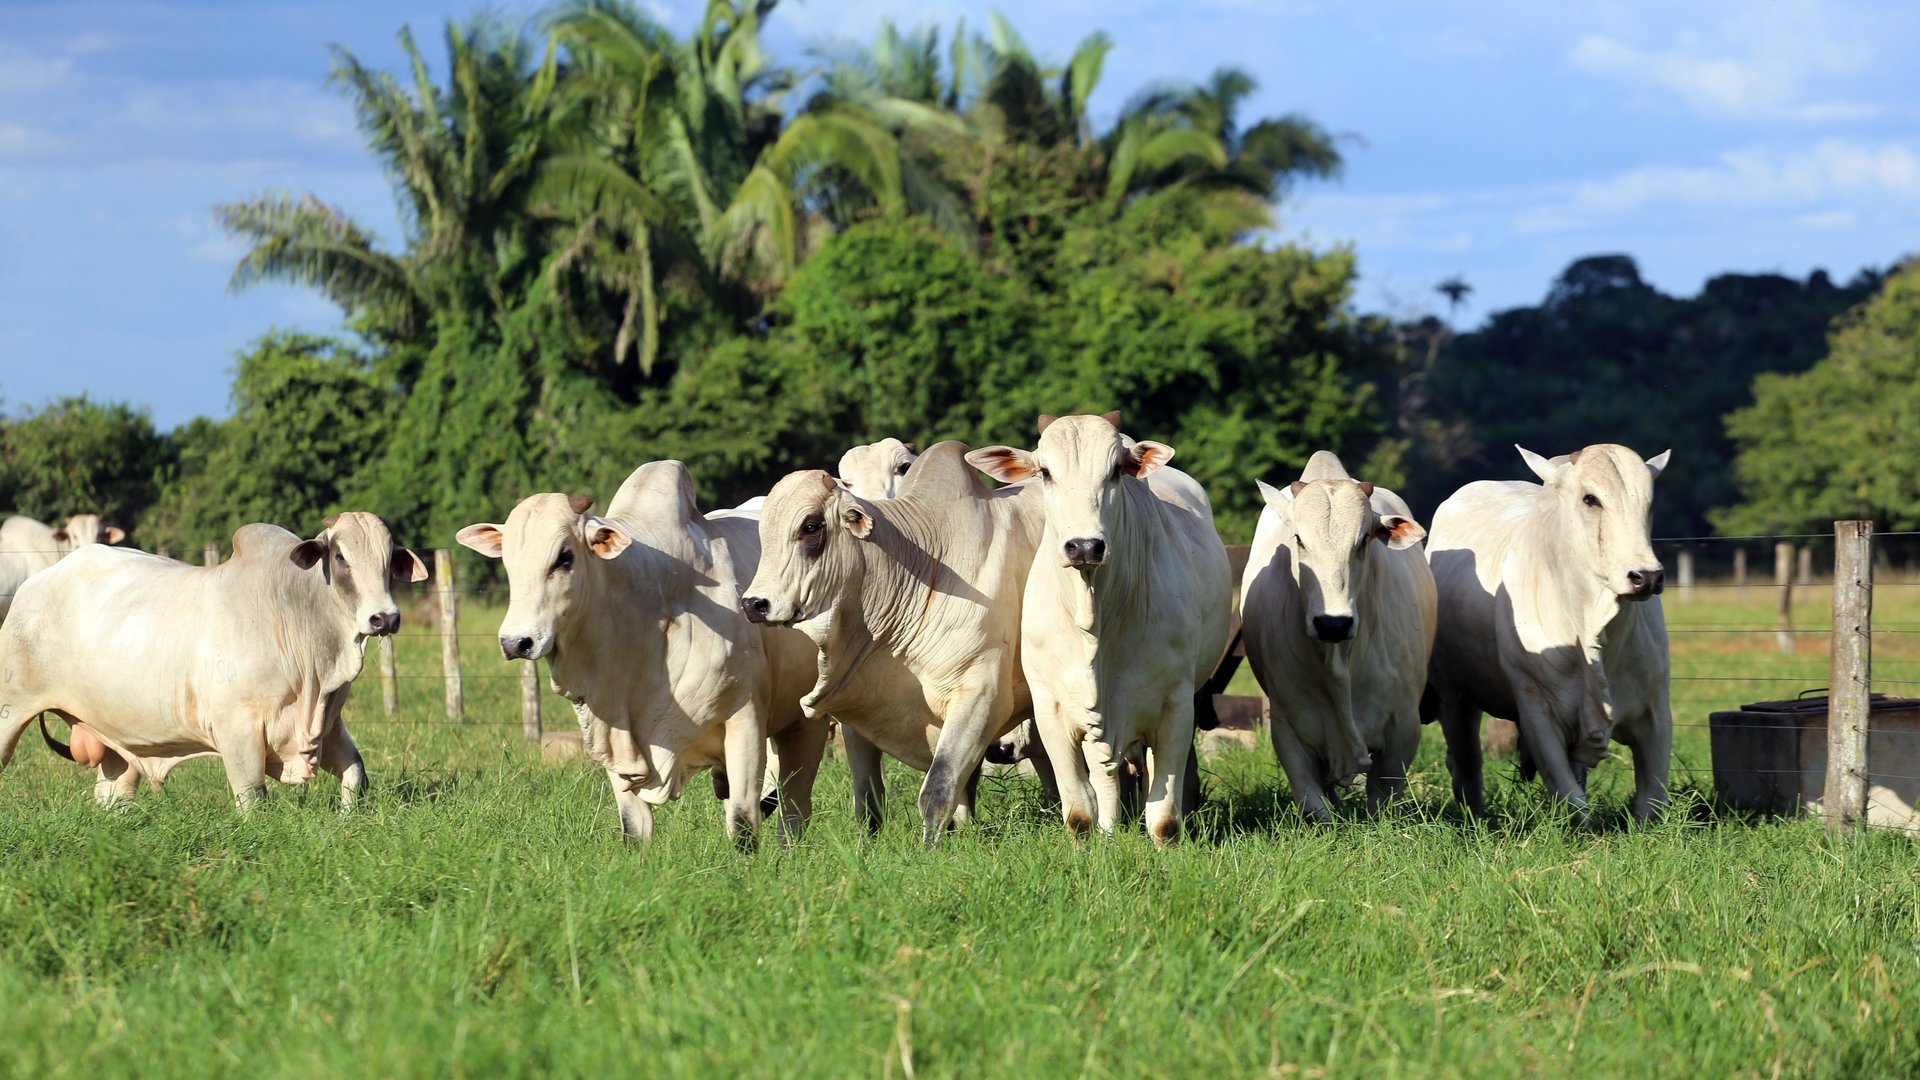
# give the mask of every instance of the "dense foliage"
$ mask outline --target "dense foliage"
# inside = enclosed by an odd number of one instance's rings
[[[1513,444],[1550,455],[1601,442],[1621,443],[1650,456],[1671,447],[1674,466],[1660,479],[1655,508],[1655,536],[1693,536],[1710,532],[1708,512],[1736,501],[1732,467],[1735,451],[1720,418],[1751,401],[1756,374],[1805,371],[1820,358],[1825,331],[1834,319],[1873,293],[1879,279],[1870,274],[1838,287],[1818,271],[1804,283],[1776,275],[1722,275],[1691,299],[1668,296],[1643,281],[1632,259],[1612,254],[1578,260],[1557,279],[1541,305],[1496,313],[1482,329],[1443,340],[1425,374],[1423,427],[1410,462],[1415,512],[1424,514],[1460,485],[1479,478],[1529,478]]]
[[[123,403],[99,403],[85,396],[56,400],[41,410],[31,410],[5,425],[0,444],[0,506],[50,523],[80,512],[97,512],[114,522],[130,522],[152,502],[158,481],[169,469],[176,453],[166,438],[156,432],[148,416]]]
[[[1846,316],[1832,334],[1827,357],[1801,373],[1761,375],[1754,385],[1754,403],[1727,417],[1726,430],[1739,449],[1733,468],[1744,502],[1714,516],[1722,530],[1755,533],[1824,531],[1834,520],[1872,519],[1883,529],[1920,530],[1920,436],[1913,423],[1920,410],[1920,262],[1892,273],[1879,294]]]

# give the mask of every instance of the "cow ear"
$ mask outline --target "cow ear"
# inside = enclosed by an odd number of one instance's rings
[[[1134,443],[1128,450],[1122,461],[1123,471],[1136,478],[1143,478],[1170,462],[1175,454],[1174,448],[1151,440],[1142,440]],[[1117,412],[1109,415],[1117,416]]]
[[[625,550],[632,542],[631,538],[621,531],[596,518],[590,525],[587,534],[587,541],[590,548],[602,559],[612,559]]]
[[[1057,417],[1051,414],[1039,414],[1037,422],[1037,434],[1044,434],[1048,427],[1056,421]]]
[[[1394,550],[1403,550],[1416,544],[1427,535],[1425,529],[1413,520],[1399,515],[1388,515],[1377,518],[1375,537]]]
[[[849,505],[842,510],[841,517],[849,532],[858,539],[864,540],[870,538],[872,531],[872,522],[869,516],[857,505]]]
[[[1653,478],[1658,478],[1668,465],[1671,453],[1670,449],[1646,460],[1646,464]]]
[[[316,537],[295,545],[289,554],[290,561],[302,570],[310,569],[325,558],[327,547],[325,537]]]
[[[503,535],[499,525],[487,523],[476,523],[461,529],[456,535],[456,542],[490,559],[500,559],[503,553]]]
[[[1292,500],[1292,492],[1288,489],[1276,488],[1264,481],[1256,479],[1256,485],[1266,505],[1282,510],[1288,509]]]
[[[1120,410],[1113,410],[1102,415],[1102,419],[1106,420],[1111,426],[1117,430],[1122,429],[1122,414]]]
[[[125,539],[126,535],[124,531],[117,527],[109,526],[104,531],[107,545],[120,545]]]
[[[416,583],[428,580],[429,572],[422,559],[408,548],[397,546],[392,551],[390,573],[393,580]]]
[[[594,502],[592,496],[569,496],[568,501],[571,511],[576,515],[585,515],[591,508]]]
[[[1031,455],[1025,451],[1005,446],[993,446],[970,451],[965,456],[967,462],[983,472],[1004,483],[1013,483],[1027,479],[1037,473],[1038,469]]]
[[[1515,443],[1516,448],[1529,468],[1543,483],[1550,484],[1555,483],[1562,475],[1567,467],[1568,462],[1549,460]]]

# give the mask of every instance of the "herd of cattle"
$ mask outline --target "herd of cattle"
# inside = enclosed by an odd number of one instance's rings
[[[1041,418],[1034,450],[941,443],[919,455],[893,438],[849,451],[837,471],[792,472],[762,500],[703,515],[687,467],[672,460],[640,465],[599,515],[587,496],[531,494],[500,523],[468,525],[458,542],[503,564],[511,595],[498,638],[506,659],[548,660],[553,685],[576,709],[586,753],[608,773],[625,834],[649,837],[654,808],[677,797],[691,774],[710,767],[730,836],[747,842],[776,806],[783,836],[803,829],[832,722],[839,726],[862,820],[880,827],[883,753],[925,773],[918,800],[927,844],[968,819],[983,762],[1028,756],[1073,832],[1110,831],[1136,806],[1156,842],[1174,842],[1199,798],[1193,751],[1196,715],[1211,716],[1207,684],[1235,634],[1234,583],[1205,490],[1170,464],[1173,447],[1127,436],[1115,414]],[[1371,808],[1400,793],[1425,720],[1441,722],[1456,800],[1483,813],[1480,722],[1485,712],[1517,722],[1524,770],[1582,809],[1585,775],[1615,738],[1633,751],[1636,815],[1652,815],[1664,800],[1672,729],[1661,569],[1647,537],[1654,480],[1668,462],[1609,444],[1550,459],[1519,451],[1540,483],[1476,481],[1447,498],[1424,531],[1397,494],[1350,477],[1332,453],[1316,452],[1297,481],[1269,487],[1238,595],[1245,655],[1272,705],[1274,750],[1304,814],[1329,819],[1339,790],[1363,787]],[[15,517],[0,530],[0,767],[34,720],[55,750],[98,771],[96,797],[110,803],[189,758],[217,753],[242,807],[263,794],[265,777],[298,784],[323,769],[339,777],[347,805],[365,789],[365,767],[340,715],[367,639],[399,628],[391,582],[425,580],[426,566],[371,513],[343,513],[308,540],[268,523],[243,526],[225,563],[204,568],[117,546],[122,534],[85,515],[58,531]],[[47,715],[69,724],[66,745],[47,731]]]

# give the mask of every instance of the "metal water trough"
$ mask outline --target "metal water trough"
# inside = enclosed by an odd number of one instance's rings
[[[1715,712],[1709,718],[1714,785],[1723,800],[1736,809],[1773,815],[1819,814],[1826,781],[1828,698],[1824,695],[1749,704],[1739,710]],[[1870,703],[1867,762],[1869,767],[1867,824],[1920,833],[1920,699],[1873,695]]]

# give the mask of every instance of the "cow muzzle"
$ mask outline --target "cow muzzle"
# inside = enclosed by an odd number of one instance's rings
[[[1325,643],[1340,643],[1348,641],[1354,636],[1356,621],[1353,616],[1322,615],[1314,615],[1310,620],[1314,638]]]
[[[536,660],[540,658],[544,652],[543,643],[530,636],[503,635],[498,639],[504,659]]]
[[[1063,546],[1067,566],[1078,568],[1103,566],[1107,557],[1107,544],[1103,538],[1096,537],[1068,539]]]
[[[1629,588],[1628,599],[1643,600],[1663,592],[1664,588],[1664,568],[1655,567],[1651,569],[1633,570],[1626,575]]]
[[[390,610],[372,613],[364,618],[361,632],[368,636],[384,636],[396,633],[401,625],[401,615],[399,610]]]
[[[744,596],[741,601],[742,610],[750,622],[759,623],[766,623],[770,614],[772,606],[771,602],[768,598],[753,596]]]

